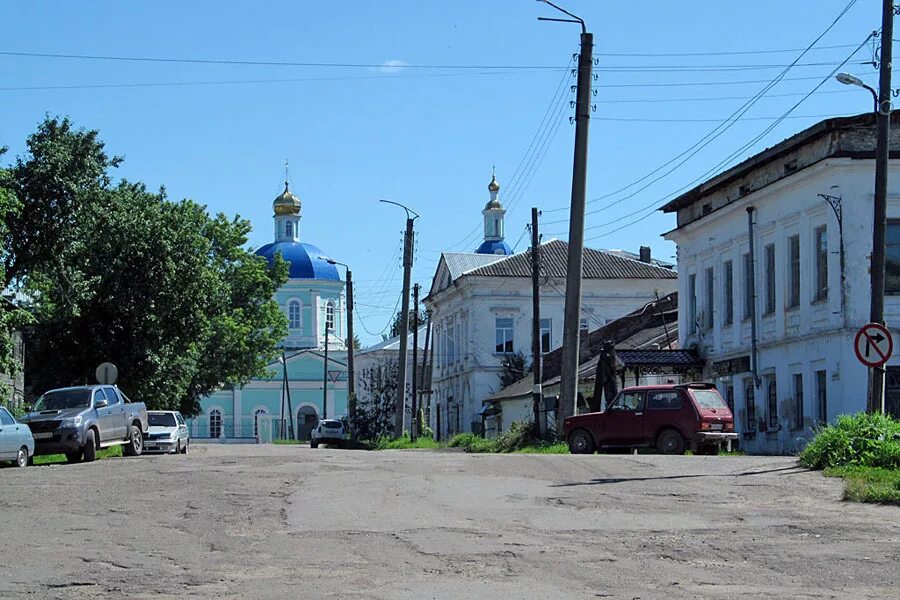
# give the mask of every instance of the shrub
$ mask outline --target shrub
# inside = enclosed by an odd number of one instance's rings
[[[800,462],[803,466],[814,469],[821,469],[850,466],[875,467],[890,469],[900,469],[900,423],[888,415],[860,413],[852,416],[846,415],[839,417],[836,423],[819,431],[815,437],[800,454]]]
[[[508,453],[517,451],[527,447],[535,445],[541,441],[534,436],[532,422],[528,421],[520,421],[511,423],[508,431],[499,435],[496,440],[500,452]]]

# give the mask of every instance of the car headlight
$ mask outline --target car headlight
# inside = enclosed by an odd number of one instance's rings
[[[178,437],[178,433],[177,431],[173,431],[169,433],[169,438],[173,440],[177,438]]]
[[[61,424],[62,426],[73,427],[78,427],[83,423],[83,418],[80,414],[78,416],[62,419]]]

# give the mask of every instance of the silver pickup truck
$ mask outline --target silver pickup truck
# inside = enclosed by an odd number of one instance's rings
[[[125,455],[136,456],[142,454],[144,437],[149,427],[145,404],[132,402],[115,386],[101,385],[91,385],[50,390],[41,396],[20,421],[27,424],[31,430],[35,443],[35,455],[65,453],[68,462],[93,461],[99,449],[122,444]]]

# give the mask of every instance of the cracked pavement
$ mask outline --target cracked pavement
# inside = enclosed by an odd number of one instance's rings
[[[234,446],[197,444],[187,456],[146,456],[85,464],[0,469],[0,537],[4,556],[0,564],[0,598],[254,598],[624,598],[900,598],[900,508],[842,503],[842,483],[798,468],[795,459],[780,457],[670,457],[650,455],[480,455],[423,451],[367,452],[270,445]]]

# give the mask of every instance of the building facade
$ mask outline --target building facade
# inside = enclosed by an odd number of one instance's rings
[[[429,423],[441,440],[456,434],[480,429],[482,402],[499,389],[504,357],[520,352],[530,357],[532,344],[532,297],[530,252],[512,254],[476,253],[442,253],[429,293],[424,302],[432,314],[434,352]],[[650,302],[675,290],[677,277],[674,271],[645,262],[586,248],[584,252],[584,273],[581,330],[593,330]],[[565,282],[568,247],[565,242],[554,240],[541,245],[541,342],[544,353],[562,345]],[[503,210],[498,197],[499,186],[493,178],[489,190],[491,198],[485,210],[485,234],[502,231],[502,214],[499,228],[489,226],[489,221]],[[486,235],[485,242],[497,243]]]
[[[664,235],[678,245],[679,337],[683,348],[695,348],[706,361],[705,377],[716,384],[734,410],[743,448],[756,453],[794,453],[805,445],[817,425],[866,408],[868,373],[854,355],[853,342],[856,331],[868,322],[871,294],[869,264],[872,245],[875,127],[871,114],[857,117],[833,119],[818,124],[749,159],[664,206],[663,211],[677,213],[677,228]],[[886,318],[889,328],[900,316],[900,161],[890,160]],[[887,364],[887,404],[894,412],[900,408],[900,362],[895,357]],[[891,150],[900,149],[900,138],[893,136]]]
[[[273,201],[274,241],[259,248],[255,253],[271,263],[277,254],[289,263],[289,280],[275,293],[275,299],[288,320],[288,333],[281,345],[283,357],[267,366],[267,376],[252,381],[241,388],[220,390],[201,400],[201,415],[191,420],[190,427],[195,438],[234,439],[267,441],[284,437],[308,439],[310,431],[321,417],[338,418],[347,415],[346,318],[344,284],[336,267],[328,262],[322,250],[300,239],[301,202],[285,181],[285,190]]]

